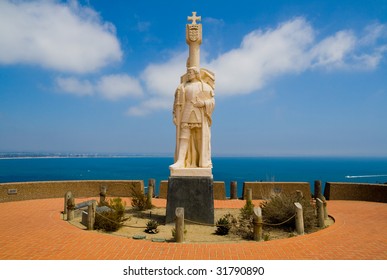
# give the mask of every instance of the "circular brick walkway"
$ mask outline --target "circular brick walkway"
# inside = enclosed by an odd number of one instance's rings
[[[387,260],[387,204],[357,201],[328,201],[328,213],[335,218],[335,224],[321,231],[308,235],[285,239],[260,242],[189,244],[165,243],[155,243],[148,240],[136,240],[83,230],[75,227],[63,220],[60,213],[63,207],[63,198],[0,203],[0,260],[96,260],[100,259],[115,260],[135,259],[160,260],[167,260],[248,259],[282,260],[291,259],[301,260],[306,259],[321,259],[336,260],[345,259],[354,260],[358,259],[363,260],[374,259]],[[222,208],[241,208],[245,201],[228,200],[226,201],[215,201],[215,207]],[[165,200],[155,198],[154,203],[158,206],[165,206]]]

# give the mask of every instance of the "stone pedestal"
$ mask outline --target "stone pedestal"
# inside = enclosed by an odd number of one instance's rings
[[[205,176],[207,177],[171,176],[168,182],[167,207],[166,212],[166,224],[171,223],[175,221],[175,212],[176,208],[180,207],[184,208],[184,216],[186,220],[197,222],[210,225],[214,224],[214,209],[213,186],[213,181],[212,177]]]
[[[170,166],[170,176],[173,177],[208,177],[213,178],[212,172],[212,168],[171,168]]]

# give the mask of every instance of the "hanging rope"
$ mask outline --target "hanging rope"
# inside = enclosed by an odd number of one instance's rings
[[[288,222],[294,218],[295,218],[296,214],[294,214],[294,215],[285,221],[280,223],[274,224],[267,223],[263,222],[263,225],[272,226],[279,226],[284,224]]]
[[[124,227],[135,228],[148,228],[145,226],[134,226],[122,224],[108,218],[96,212],[96,214],[105,219],[113,223],[118,224]],[[268,226],[279,226],[284,224],[295,218],[296,214],[295,214],[288,219],[280,223],[272,224],[263,222],[262,224]],[[223,226],[219,224],[212,224],[202,223],[194,221],[188,219],[184,219],[184,221],[194,224],[198,225],[209,226]]]
[[[110,219],[102,215],[97,212],[96,213],[96,214],[105,219],[109,221],[118,225],[121,225],[122,227],[137,228],[148,228],[145,226],[146,227],[142,226],[134,226],[122,224],[120,223]]]

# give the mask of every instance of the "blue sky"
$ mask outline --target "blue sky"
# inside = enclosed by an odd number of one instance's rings
[[[0,0],[0,152],[19,152],[23,151],[44,152],[174,154],[175,131],[171,112],[174,92],[185,69],[188,47],[185,42],[185,25],[192,10],[202,16],[203,40],[201,47],[201,66],[216,72],[216,106],[213,117],[212,136],[213,155],[278,156],[387,156],[387,1],[251,1],[123,1],[90,0],[86,1],[18,1]]]

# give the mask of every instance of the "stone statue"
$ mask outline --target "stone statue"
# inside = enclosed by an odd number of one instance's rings
[[[197,16],[195,11],[192,16],[187,19],[193,22],[186,25],[186,41],[189,46],[189,55],[187,63],[187,73],[181,77],[181,83],[176,90],[173,109],[173,121],[176,126],[176,140],[175,163],[170,166],[171,175],[196,176],[212,176],[211,145],[211,133],[210,129],[212,122],[212,113],[215,107],[214,92],[214,86],[215,76],[212,72],[199,66],[200,56],[200,45],[202,41],[202,31],[201,24],[195,23],[202,18]]]

